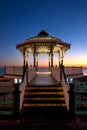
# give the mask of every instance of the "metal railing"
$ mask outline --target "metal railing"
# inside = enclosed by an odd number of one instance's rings
[[[75,94],[76,92],[75,96],[76,94],[75,99],[75,113],[78,115],[87,115],[87,85],[85,84],[76,83],[75,86]]]
[[[0,115],[9,115],[13,114],[13,101],[14,99],[12,89],[11,87],[13,86],[8,85],[2,85],[4,86],[0,86]],[[3,83],[5,84],[5,82]]]

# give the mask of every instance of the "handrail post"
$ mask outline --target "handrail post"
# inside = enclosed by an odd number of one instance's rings
[[[19,83],[15,83],[14,85],[15,89],[13,93],[14,93],[14,100],[13,113],[15,118],[19,118],[20,114],[20,96]]]
[[[71,120],[75,119],[75,94],[74,87],[75,87],[73,83],[68,84],[70,85],[70,88],[68,92],[69,92],[69,112],[70,118]]]

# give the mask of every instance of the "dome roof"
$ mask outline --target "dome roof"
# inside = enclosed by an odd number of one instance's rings
[[[17,49],[20,49],[18,50],[22,51],[24,47],[25,48],[35,45],[37,45],[42,46],[40,45],[48,46],[52,45],[55,46],[64,47],[65,49],[66,50],[70,48],[70,44],[62,41],[61,39],[51,36],[43,29],[38,33],[38,35],[27,39],[23,42],[16,45]]]
[[[61,42],[62,44],[62,40],[58,38],[51,36],[43,29],[37,34],[39,35],[26,39],[23,43],[29,42],[27,43],[32,42],[38,42],[36,41],[41,42]]]

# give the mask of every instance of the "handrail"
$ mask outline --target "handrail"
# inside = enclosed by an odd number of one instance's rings
[[[69,85],[66,80],[66,75],[65,74],[64,67],[65,66],[61,65],[62,72],[62,76],[61,83],[63,90],[66,104],[68,111],[69,109],[69,94],[68,93],[69,89]]]
[[[68,94],[69,86],[66,81],[66,79],[65,75],[66,77],[64,67],[62,65],[59,67],[52,68],[51,73],[52,71],[52,76],[58,81],[63,89],[65,100],[66,105],[68,110],[69,110],[69,95]],[[61,75],[60,73],[61,71]],[[61,80],[61,84],[60,82]],[[61,70],[60,71],[60,69],[61,69]],[[61,78],[61,79],[60,80],[60,78]]]
[[[28,65],[24,65],[26,66],[23,66],[23,70],[22,81],[23,82],[25,75],[27,68],[28,70]]]
[[[19,89],[21,93],[20,94],[20,111],[22,108],[22,106],[24,98],[25,89],[27,84],[26,79],[26,74],[25,72],[24,78],[22,83],[20,84]]]
[[[28,68],[28,65],[26,65],[23,67],[23,71],[22,82],[19,87],[21,88],[19,88],[21,93],[20,96],[20,110],[21,110],[24,98],[25,89],[27,84],[26,79],[26,72]]]
[[[21,88],[19,88],[21,92],[20,95],[20,109],[21,111],[24,99],[25,89],[27,85],[27,81],[30,82],[32,80],[36,73],[34,72],[36,72],[35,69],[36,68],[31,67],[33,68],[28,68],[27,64],[25,67],[25,69],[23,75],[22,83],[21,83],[19,87]],[[28,74],[27,75],[27,73],[28,73]],[[28,79],[27,80],[27,78],[28,78]]]
[[[66,76],[64,68],[64,67],[61,63],[60,67],[62,70],[62,71],[64,78],[64,79],[67,84]]]

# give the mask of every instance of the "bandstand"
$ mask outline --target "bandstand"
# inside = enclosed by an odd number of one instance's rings
[[[42,54],[40,53],[44,53],[48,54],[49,69],[49,71],[52,66],[53,68],[53,55],[54,53],[58,53],[58,57],[59,65],[62,64],[63,64],[63,60],[64,54],[70,47],[70,44],[62,41],[62,40],[49,35],[43,28],[39,33],[38,35],[28,39],[21,43],[16,45],[17,49],[22,52],[24,61],[24,66],[27,65],[28,65],[28,53],[33,53],[33,67],[36,67],[37,71],[38,69],[38,55]]]
[[[62,41],[62,40],[49,35],[43,28],[38,34],[39,35],[29,38],[23,42],[16,45],[16,47],[21,53],[22,51],[24,61],[23,66],[23,76],[22,83],[20,86],[21,93],[20,98],[20,108],[21,110],[23,105],[23,115],[35,115],[39,113],[40,113],[41,116],[43,112],[44,114],[43,114],[51,116],[53,110],[56,115],[57,112],[57,114],[61,112],[66,113],[66,108],[67,110],[69,106],[68,101],[69,103],[67,91],[65,85],[67,86],[66,82],[65,84],[63,62],[64,53],[70,48],[70,44]],[[46,73],[40,72],[39,74],[38,69],[38,59],[39,61],[38,55],[42,54],[40,53],[44,53],[48,54],[49,72],[44,72]],[[30,82],[29,78],[32,76],[28,75],[32,72],[28,71],[29,65],[28,60],[29,62],[29,57],[28,57],[30,53],[33,53],[33,67],[30,67],[35,69],[35,75],[34,77]],[[55,71],[54,65],[53,60],[54,62],[54,53],[57,53],[58,55],[58,60],[59,64],[56,66],[59,66],[55,69],[58,69]],[[57,77],[57,81],[56,78],[55,76],[57,76]],[[56,74],[54,73],[57,72],[57,75]],[[47,113],[49,113],[50,114],[45,114]]]
[[[74,86],[70,86],[66,79],[68,78],[72,78],[81,77],[82,75],[82,67],[64,67],[63,62],[64,55],[66,51],[70,48],[70,44],[61,40],[61,39],[51,36],[43,29],[38,33],[38,35],[27,39],[23,42],[16,45],[16,48],[22,53],[23,57],[23,67],[13,67],[15,66],[5,68],[5,72],[4,77],[11,78],[13,83],[14,80],[14,110],[13,114],[17,116],[21,114],[24,117],[42,116],[52,117],[55,116],[60,118],[63,114],[63,116],[67,114],[67,112],[70,112],[72,117],[75,113],[75,106],[74,91]],[[39,65],[38,63],[39,59],[39,55],[42,53],[46,53],[48,55],[49,71],[50,72],[39,72],[38,69]],[[54,53],[58,53],[58,57],[57,59],[59,64],[56,66],[54,66]],[[30,62],[29,55],[31,53],[33,53],[33,67],[29,66],[29,60]]]

